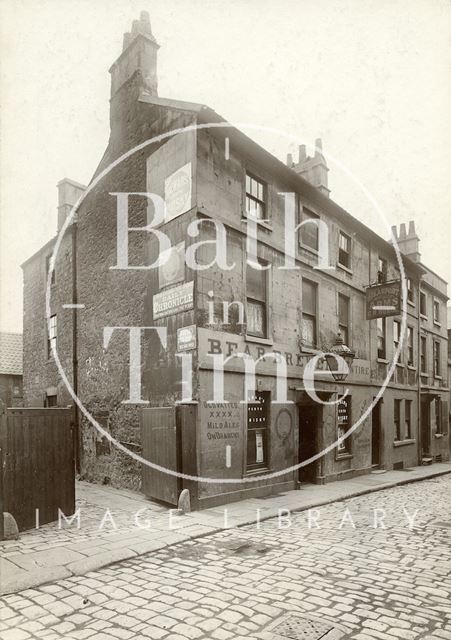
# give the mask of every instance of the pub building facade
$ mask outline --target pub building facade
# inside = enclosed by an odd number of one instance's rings
[[[111,68],[110,139],[95,176],[128,150],[153,137],[189,126],[141,149],[109,173],[87,195],[65,235],[52,276],[51,337],[44,321],[46,273],[55,238],[24,264],[24,395],[27,405],[42,405],[50,394],[57,407],[71,402],[51,355],[53,340],[69,381],[88,411],[123,450],[118,449],[75,408],[74,417],[78,471],[85,479],[142,490],[148,495],[175,504],[182,488],[188,488],[195,509],[255,496],[263,496],[302,486],[302,482],[325,483],[382,469],[400,469],[449,456],[446,362],[446,334],[420,316],[420,290],[427,289],[445,318],[446,285],[434,277],[399,237],[408,286],[407,329],[402,356],[380,400],[359,427],[334,447],[372,403],[385,380],[400,338],[400,316],[367,320],[367,289],[372,284],[397,281],[400,277],[394,247],[329,198],[326,163],[319,140],[311,158],[301,145],[297,163],[290,155],[284,164],[205,105],[158,97],[156,72],[157,46],[145,11],[124,39],[123,51]],[[153,193],[165,200],[164,218],[157,227],[170,241],[166,262],[152,269],[118,269],[116,217],[120,192]],[[150,265],[162,249],[154,233],[135,229],[156,222],[152,201],[131,195],[128,203],[128,267]],[[307,362],[336,343],[337,333],[356,354],[346,381],[336,382],[320,357],[314,388],[321,403],[313,401],[303,384]],[[129,402],[129,335],[117,329],[106,348],[102,333],[105,327],[162,327],[167,333],[164,347],[155,331],[142,331],[140,399],[148,404]],[[328,269],[318,269],[321,237],[319,223],[309,222],[292,233],[295,249],[293,269],[286,267],[286,194],[291,194],[296,223],[319,220],[327,226]],[[60,184],[59,229],[82,186],[64,179]],[[440,339],[443,369],[440,381],[435,374],[420,376],[424,344],[420,337],[429,330],[425,349],[428,366],[433,366],[435,343]],[[165,467],[210,480],[178,479],[154,470],[127,455],[127,450]],[[254,220],[257,230],[256,254],[261,270],[248,263],[247,230]],[[286,397],[278,398],[276,353],[282,355],[287,368]],[[250,355],[256,367],[255,390],[246,390],[244,358],[236,354]],[[219,357],[224,358],[224,398],[213,395]],[[438,429],[429,397],[439,398],[441,425]],[[300,469],[289,469],[328,448],[328,452]],[[429,441],[424,424],[423,397],[429,405]],[[220,245],[226,254],[226,268],[215,259]],[[84,303],[83,311],[64,308],[63,303]],[[224,225],[225,237],[217,230],[215,222]],[[271,478],[252,479],[270,473]]]

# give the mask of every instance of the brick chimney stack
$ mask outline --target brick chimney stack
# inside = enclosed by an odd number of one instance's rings
[[[147,90],[151,94],[155,96],[158,95],[157,66],[157,54],[159,47],[152,33],[149,15],[147,11],[141,11],[139,20],[133,20],[131,32],[125,33],[123,39],[123,51],[111,67],[109,71],[111,75],[111,96],[112,98],[127,80],[138,70],[141,72],[142,80],[142,88]]]
[[[414,220],[408,223],[408,231],[406,231],[406,223],[401,223],[398,235],[397,225],[392,227],[392,233],[397,242],[401,252],[415,262],[419,263],[421,260],[421,255],[419,251],[419,238],[416,233]]]
[[[293,162],[291,154],[287,155],[287,165],[319,189],[326,196],[330,196],[330,190],[328,187],[328,169],[326,161],[322,153],[322,141],[318,138],[315,142],[315,151],[312,157],[308,156],[306,152],[306,145],[299,145],[299,159],[297,164]]]

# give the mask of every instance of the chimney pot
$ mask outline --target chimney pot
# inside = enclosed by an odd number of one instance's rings
[[[315,156],[322,155],[322,142],[321,138],[317,138],[315,141]]]
[[[287,156],[286,163],[289,168],[292,168],[293,164],[293,157],[291,153],[288,153]]]
[[[305,144],[299,146],[299,161],[300,165],[302,163],[306,160],[306,148]]]
[[[408,236],[409,237],[411,237],[416,236],[415,223],[414,221],[409,221]]]
[[[405,223],[401,223],[400,227],[400,231],[399,238],[401,240],[406,239],[407,234],[406,233],[406,227]]]
[[[397,240],[398,238],[397,226],[395,225],[394,224],[391,228],[392,234],[392,239]]]

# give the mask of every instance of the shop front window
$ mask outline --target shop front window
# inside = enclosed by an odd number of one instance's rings
[[[338,438],[344,437],[351,425],[351,396],[346,396],[337,404],[337,434]],[[351,443],[350,436],[338,444],[338,454],[349,454],[351,450]]]
[[[268,441],[269,419],[270,395],[270,391],[258,391],[249,400],[247,406],[247,470],[250,471],[268,467]]]

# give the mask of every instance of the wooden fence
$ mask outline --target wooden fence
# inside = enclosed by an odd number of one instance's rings
[[[6,410],[0,417],[0,444],[2,463],[2,477],[0,483],[0,508],[14,516],[20,530],[35,528],[38,516],[40,525],[57,520],[59,507],[66,515],[73,514],[75,509],[75,479],[72,410],[56,408],[15,408]]]

